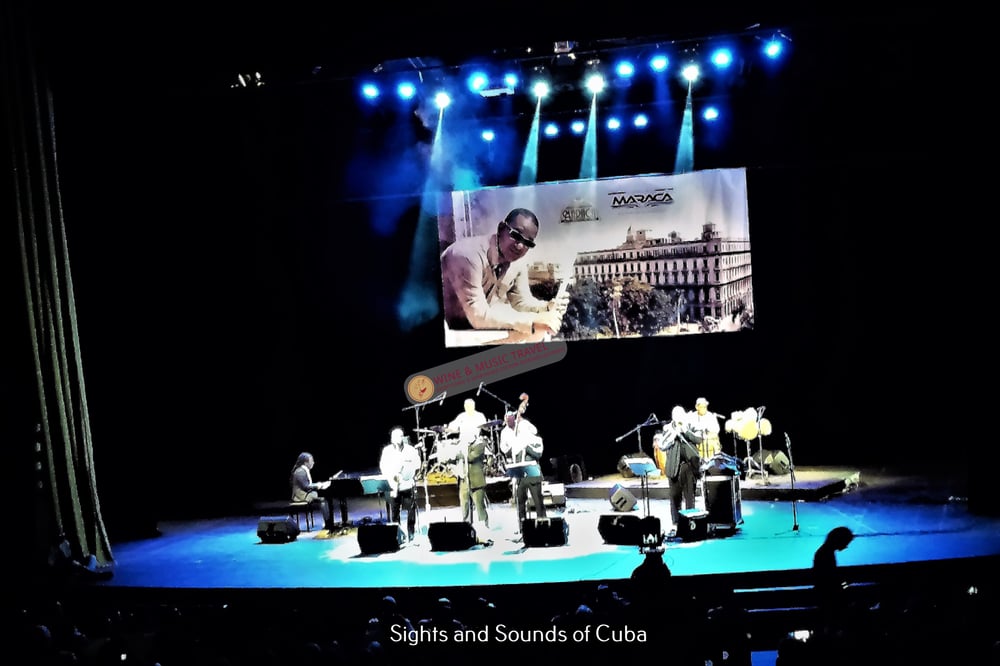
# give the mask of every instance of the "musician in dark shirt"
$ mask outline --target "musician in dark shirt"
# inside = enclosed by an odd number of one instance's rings
[[[672,411],[672,420],[654,438],[654,445],[665,452],[664,470],[669,481],[668,492],[672,522],[676,529],[679,520],[682,503],[685,509],[695,509],[695,494],[697,477],[700,473],[701,460],[697,448],[703,439],[694,433],[688,421],[686,410],[681,406],[675,406]]]
[[[331,520],[329,505],[326,499],[320,496],[319,491],[328,489],[330,481],[313,482],[311,471],[315,463],[313,455],[307,452],[301,452],[298,457],[292,469],[290,477],[291,491],[292,489],[291,502],[307,502],[320,508],[324,521],[324,530],[332,531],[334,527]]]

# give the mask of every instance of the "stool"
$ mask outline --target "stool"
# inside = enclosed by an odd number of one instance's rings
[[[314,527],[314,515],[315,507],[312,502],[289,502],[286,508],[290,515],[294,517],[297,525],[301,528],[300,518],[305,517],[305,531],[308,532],[312,531]]]

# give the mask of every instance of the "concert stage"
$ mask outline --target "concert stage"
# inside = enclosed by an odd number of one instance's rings
[[[101,585],[178,588],[390,588],[530,584],[627,579],[644,558],[638,546],[606,544],[600,532],[601,516],[616,513],[607,495],[616,482],[626,487],[640,500],[639,480],[610,478],[566,485],[566,505],[549,507],[548,516],[562,518],[569,527],[565,545],[541,547],[524,546],[511,502],[491,500],[491,529],[476,528],[481,545],[457,552],[433,550],[426,534],[431,523],[459,521],[458,506],[420,506],[420,538],[396,551],[362,556],[358,541],[358,525],[385,518],[377,497],[362,497],[351,501],[351,528],[333,537],[318,531],[304,532],[287,544],[263,544],[257,535],[259,515],[234,516],[209,520],[160,523],[158,537],[114,544],[115,574]],[[667,540],[664,544],[664,559],[675,576],[702,576],[810,568],[813,554],[833,527],[845,524],[857,537],[839,557],[845,567],[1000,555],[1000,518],[969,511],[962,481],[934,475],[871,471],[797,470],[796,493],[813,492],[820,500],[792,499],[790,479],[772,476],[764,489],[752,480],[741,488],[741,522],[736,529],[696,541]],[[673,528],[659,482],[650,481],[649,513],[659,518],[664,534]],[[644,502],[638,501],[629,514],[645,515]],[[843,484],[850,492],[822,494]]]

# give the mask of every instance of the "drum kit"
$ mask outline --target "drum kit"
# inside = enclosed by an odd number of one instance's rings
[[[417,428],[413,431],[420,436],[421,442],[417,448],[427,452],[425,463],[418,474],[418,480],[434,478],[448,477],[448,480],[454,480],[449,464],[441,459],[439,453],[457,443],[457,434],[449,433],[446,426],[438,425],[425,428]],[[484,471],[487,477],[505,476],[506,472],[506,461],[500,452],[497,439],[504,422],[500,420],[491,420],[480,426],[480,437],[485,445]],[[433,437],[429,448],[424,443],[424,437]]]

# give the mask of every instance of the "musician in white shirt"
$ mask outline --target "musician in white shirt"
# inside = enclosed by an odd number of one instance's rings
[[[537,517],[544,518],[546,514],[542,490],[543,476],[538,462],[543,452],[543,442],[534,424],[516,413],[508,413],[505,418],[505,425],[500,434],[500,448],[503,453],[510,456],[512,465],[516,466],[520,463],[533,463],[524,467],[524,477],[516,480],[516,501],[519,524],[526,518],[526,502],[528,493],[531,494]]]
[[[708,411],[708,402],[706,398],[698,397],[695,404],[695,411],[689,412],[687,416],[691,429],[696,434],[702,438],[702,442],[699,446],[699,454],[704,462],[721,452],[720,431],[720,426],[718,418],[714,413]]]
[[[407,512],[407,537],[412,541],[415,535],[417,506],[415,490],[415,476],[421,465],[420,452],[405,439],[403,428],[396,426],[390,432],[390,443],[383,447],[379,465],[381,473],[389,483],[390,488],[388,502],[390,509],[390,521],[400,525],[402,510]]]

